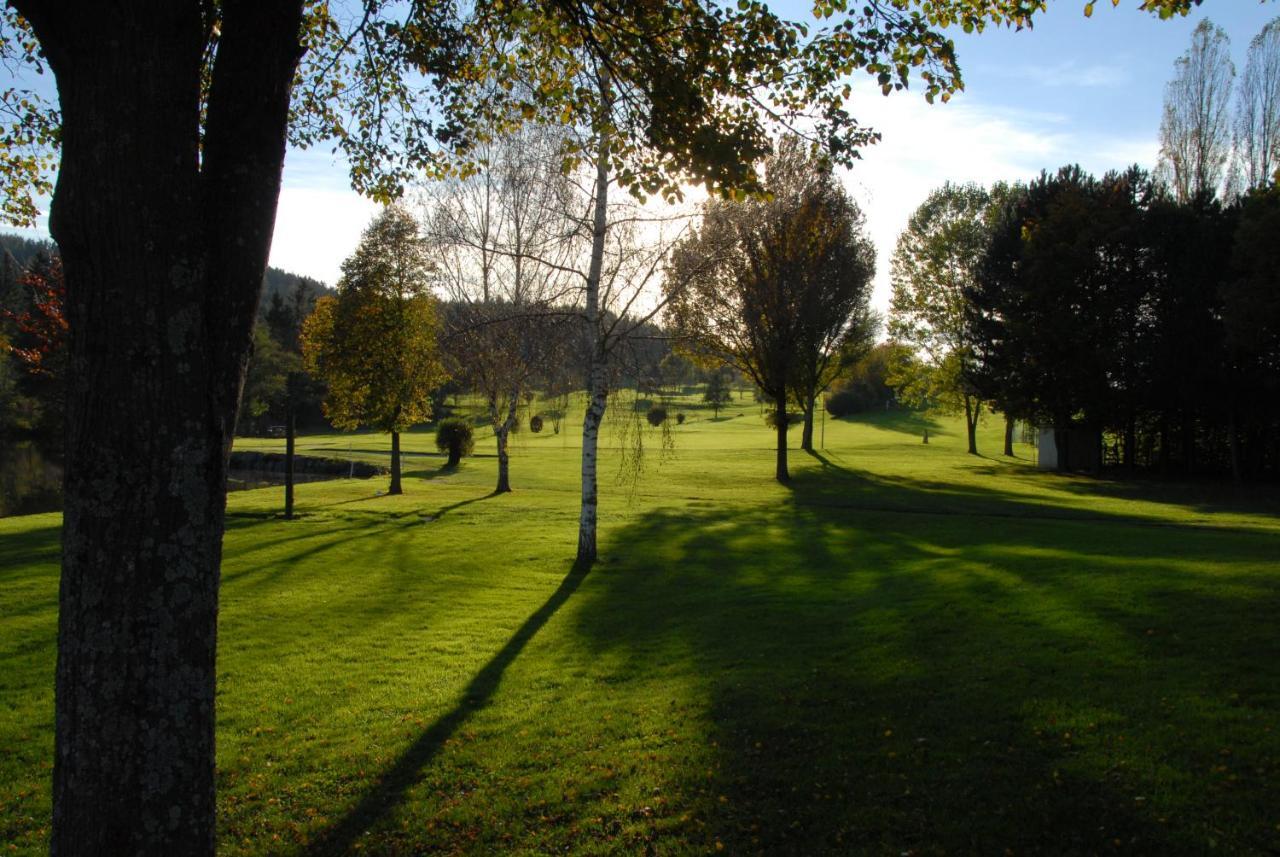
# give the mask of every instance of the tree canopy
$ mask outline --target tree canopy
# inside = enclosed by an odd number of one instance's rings
[[[399,206],[389,206],[369,225],[355,253],[344,262],[336,297],[321,298],[302,329],[303,351],[308,370],[328,383],[324,413],[337,428],[351,429],[366,426],[396,434],[431,417],[431,392],[447,378],[436,349],[438,324],[434,298],[428,292],[432,270],[428,248],[412,215]],[[399,456],[393,450],[392,491],[398,493]]]
[[[346,4],[296,1],[304,13],[289,125],[290,142],[303,147],[332,143],[348,158],[352,187],[384,202],[396,196],[425,169],[447,170],[467,162],[476,143],[528,119],[593,128],[613,138],[620,183],[646,193],[677,193],[681,176],[727,191],[758,186],[753,165],[769,151],[769,123],[805,128],[840,163],[879,136],[847,112],[850,73],[868,73],[886,93],[907,88],[915,74],[927,100],[946,99],[965,87],[954,46],[945,29],[956,24],[968,33],[994,26],[1030,27],[1048,0],[904,0],[864,4],[827,0],[813,4],[814,20],[789,21],[758,0],[735,3],[698,2],[614,3],[603,0],[401,4],[385,0]],[[4,190],[0,217],[15,225],[31,225],[38,214],[37,198],[51,193],[62,142],[62,111],[36,82],[72,33],[56,26],[53,16],[72,13],[56,1],[23,0],[0,12],[0,59],[13,74],[0,96],[0,183]],[[224,41],[226,5],[191,3],[201,16],[196,54],[202,66],[199,101],[189,106],[205,121]],[[585,64],[609,71],[625,108],[618,116],[603,116],[575,78]],[[1164,18],[1185,14],[1202,0],[1143,0],[1140,9]]]

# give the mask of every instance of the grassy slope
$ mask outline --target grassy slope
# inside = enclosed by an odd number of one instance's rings
[[[381,480],[300,485],[300,521],[274,520],[278,489],[232,495],[226,549],[219,677],[220,847],[225,854],[457,853],[827,853],[1047,852],[1263,853],[1280,848],[1280,669],[1280,520],[1275,496],[1204,485],[1126,484],[1041,474],[1020,461],[965,456],[954,423],[933,424],[930,446],[920,444],[921,419],[896,415],[826,425],[826,451],[815,459],[794,451],[792,488],[771,482],[770,433],[747,402],[716,423],[692,406],[669,455],[651,433],[644,474],[634,486],[616,486],[617,452],[605,462],[602,561],[585,576],[570,567],[576,524],[576,428],[517,437],[512,474],[517,493],[488,498],[495,471],[490,439],[456,474],[441,473],[427,433],[408,435],[407,495],[380,497]],[[21,853],[40,853],[47,825],[56,590],[57,516],[0,519],[0,840]],[[377,456],[388,447],[382,436],[306,438],[301,449]],[[998,453],[998,424],[983,429],[983,451]]]

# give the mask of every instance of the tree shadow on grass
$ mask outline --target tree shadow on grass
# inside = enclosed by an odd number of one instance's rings
[[[1228,477],[1175,476],[1141,473],[1130,475],[1111,468],[1099,476],[1083,473],[1060,474],[1052,471],[1029,471],[1016,475],[1025,480],[1051,480],[1055,488],[1078,495],[1099,496],[1123,500],[1134,500],[1189,507],[1204,513],[1252,513],[1274,517],[1280,522],[1280,487],[1274,483],[1234,483]]]
[[[60,560],[61,552],[60,536],[62,528],[60,519],[58,522],[6,532],[0,540],[0,581],[7,581],[13,574],[25,574],[32,565],[41,562],[56,562]]]
[[[921,437],[927,428],[931,435],[948,434],[937,420],[920,412],[896,409],[886,411],[865,411],[838,418],[828,415],[827,418],[837,423],[863,425]]]
[[[499,495],[490,493],[465,499],[432,509],[416,509],[395,513],[382,510],[365,512],[345,511],[339,514],[347,528],[354,520],[362,524],[361,531],[344,535],[342,539],[336,539],[328,532],[312,528],[300,529],[280,539],[245,541],[224,548],[223,582],[238,585],[244,593],[270,587],[298,572],[324,554],[337,550],[350,550],[353,544],[372,540],[380,542],[394,541],[401,535],[418,527],[433,524],[447,514]],[[286,556],[269,565],[249,564],[245,559],[256,552],[278,549],[283,545],[295,542],[299,545]]]
[[[1043,490],[1040,479],[1056,479],[1051,475],[1013,473],[1004,483],[1027,485],[1026,491],[959,483],[943,479],[931,480],[864,471],[839,463],[828,453],[815,451],[809,454],[822,465],[818,470],[802,470],[792,475],[793,502],[800,507],[816,506],[837,510],[976,517],[1108,522],[1166,529],[1211,529],[1243,533],[1252,527],[1162,518],[1154,514],[1120,514],[1096,510],[1085,506],[1065,505]],[[1234,511],[1257,511],[1260,516],[1267,515],[1266,501],[1239,504]],[[1134,498],[1159,503],[1160,499],[1135,494]],[[999,463],[978,470],[995,470]],[[1021,469],[1005,466],[1004,473]],[[1190,504],[1202,511],[1216,511]],[[1055,480],[1053,487],[1058,489],[1060,480]]]
[[[465,688],[462,698],[453,709],[439,718],[404,751],[393,765],[381,774],[355,806],[342,818],[320,835],[304,853],[310,855],[344,855],[350,853],[358,838],[381,819],[391,814],[445,744],[468,720],[489,704],[509,666],[517,659],[526,646],[578,588],[590,569],[590,563],[575,562],[557,588],[537,610],[533,612],[500,650],[486,663]]]
[[[1279,534],[1138,528],[1121,518],[1061,521],[1028,516],[997,523],[970,516],[829,507],[835,478],[851,492],[889,490],[904,507],[927,510],[936,502],[925,489],[857,485],[860,475],[836,470],[794,482],[792,503],[752,510],[656,512],[610,534],[607,566],[577,608],[576,619],[586,647],[625,675],[650,663],[686,662],[686,679],[702,690],[715,762],[709,770],[676,772],[663,794],[681,794],[680,810],[702,823],[685,825],[671,850],[719,847],[732,854],[956,853],[1202,853],[1214,846],[1235,853],[1265,853],[1280,846],[1269,801],[1277,786],[1280,735],[1265,727],[1280,720],[1280,645],[1271,629],[1280,604]],[[996,495],[986,502],[1015,512],[1016,499]]]
[[[61,557],[60,523],[7,532],[0,539],[0,620],[12,620],[56,612],[58,601],[57,586],[45,584],[52,574],[55,580]],[[43,636],[24,641],[24,651],[35,645],[52,645],[51,634],[47,639]]]

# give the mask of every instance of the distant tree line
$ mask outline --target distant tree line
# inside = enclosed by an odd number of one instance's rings
[[[64,288],[57,247],[53,242],[0,233],[0,437],[34,441],[45,456],[58,461],[61,454],[63,423],[63,382],[66,358]],[[324,388],[300,375],[298,335],[303,321],[313,310],[316,300],[334,291],[318,280],[269,266],[263,279],[263,296],[254,335],[254,346],[243,394],[243,406],[237,429],[242,433],[257,433],[286,421],[287,380],[293,376],[298,412],[304,425],[317,427],[325,424],[320,408]]]

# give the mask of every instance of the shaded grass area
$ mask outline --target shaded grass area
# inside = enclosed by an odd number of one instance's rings
[[[225,552],[219,679],[220,852],[229,854],[619,854],[1028,853],[1269,854],[1280,847],[1280,651],[1280,527],[1270,493],[1182,484],[1132,485],[1034,472],[1023,446],[1018,460],[964,456],[959,425],[940,420],[925,448],[902,414],[827,423],[828,450],[794,457],[795,481],[786,489],[771,482],[770,433],[752,411],[719,420],[692,420],[678,429],[674,454],[651,455],[637,483],[610,484],[617,453],[605,463],[602,558],[591,570],[573,567],[577,449],[562,437],[520,435],[513,465],[516,493],[491,497],[493,463],[484,458],[447,472],[425,457],[401,497],[379,496],[377,479],[299,485],[299,521],[277,520],[278,490],[233,496]],[[51,515],[0,520],[0,838],[18,853],[42,853],[47,838],[58,520]],[[385,450],[385,437],[310,437],[305,444]],[[999,425],[985,426],[982,448],[998,451]]]

